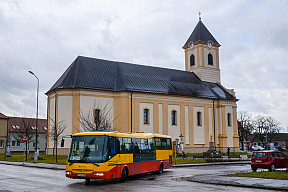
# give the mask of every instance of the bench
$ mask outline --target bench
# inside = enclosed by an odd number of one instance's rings
[[[241,158],[241,156],[239,155],[228,155],[228,159],[231,159],[236,158],[240,160]]]

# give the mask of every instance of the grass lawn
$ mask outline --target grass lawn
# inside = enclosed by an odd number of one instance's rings
[[[0,155],[0,161],[7,161],[22,162],[26,159],[23,154],[11,154],[11,157],[5,157],[5,155]],[[40,153],[38,162],[41,163],[45,163],[56,164],[56,157],[54,156],[41,154]],[[65,165],[67,160],[67,156],[58,156],[57,159],[57,164],[60,164]],[[27,157],[27,161],[24,162],[33,162],[34,160],[34,153],[29,153]]]
[[[205,163],[207,162],[203,159],[204,160],[200,159],[201,160],[191,159],[193,160],[185,159],[181,160],[183,159],[179,160],[177,160],[175,161],[174,159],[174,164],[194,164],[201,163]]]
[[[225,176],[240,177],[255,177],[260,178],[275,179],[288,180],[288,172],[284,171],[277,171],[271,172],[267,171],[263,172],[265,171],[261,172],[254,172],[240,173],[224,175],[221,176]]]

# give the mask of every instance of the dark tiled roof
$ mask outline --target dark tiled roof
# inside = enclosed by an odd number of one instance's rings
[[[206,43],[210,40],[214,43],[212,44],[216,46],[220,46],[220,45],[210,32],[208,30],[204,24],[203,24],[201,20],[199,20],[198,24],[197,24],[192,33],[188,39],[183,47],[184,48],[188,47],[189,42],[193,41],[195,43],[201,42]]]
[[[29,130],[30,132],[34,132],[37,130],[31,128],[32,126],[36,126],[36,119],[34,118],[15,117],[14,117],[9,117],[8,126],[9,132],[20,132],[26,129],[25,126],[29,126]],[[47,129],[47,120],[45,119],[38,119],[38,128],[37,133],[47,133],[47,130],[44,129],[45,126]],[[14,126],[18,126],[19,128],[20,129],[15,129],[16,127]]]
[[[47,93],[51,92],[57,89],[74,88],[81,88],[99,90],[116,91],[114,92],[123,91],[143,92],[150,93],[155,93],[188,96],[217,99],[229,99],[234,100],[236,99],[219,85],[215,83],[203,82],[192,72],[183,71],[170,69],[146,66],[142,65],[132,64],[85,57],[79,56],[73,62]]]

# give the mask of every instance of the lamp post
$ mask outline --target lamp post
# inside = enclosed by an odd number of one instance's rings
[[[28,72],[33,75],[37,80],[37,103],[36,118],[36,137],[35,148],[34,159],[34,163],[37,163],[38,161],[38,133],[37,135],[38,129],[38,103],[39,87],[39,78],[31,71]]]

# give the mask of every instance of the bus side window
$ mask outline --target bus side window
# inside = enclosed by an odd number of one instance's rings
[[[117,139],[119,144],[119,153],[123,153],[121,154],[125,153],[125,146],[123,142],[123,138],[122,137],[118,137]]]
[[[156,149],[162,149],[161,140],[160,138],[155,138]]]
[[[110,137],[109,144],[109,153],[111,154],[115,154],[116,153],[115,138],[116,137]]]
[[[167,140],[167,149],[170,149],[171,151],[172,147],[172,143],[170,138],[168,139]]]
[[[119,138],[115,137],[115,147],[117,155],[119,152],[120,154],[120,138],[122,143],[122,138],[117,137]]]
[[[163,149],[167,149],[167,139],[165,138],[161,138],[161,148]]]

